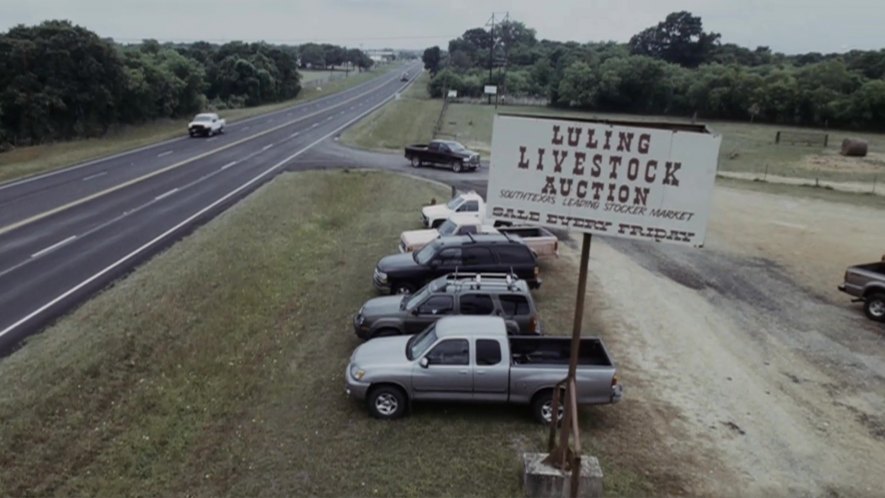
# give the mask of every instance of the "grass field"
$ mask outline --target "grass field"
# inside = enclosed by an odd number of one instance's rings
[[[720,152],[720,171],[765,174],[835,181],[870,182],[885,183],[885,135],[839,131],[811,130],[781,126],[720,121],[713,121],[706,124],[724,136]],[[494,106],[456,103],[449,106],[443,124],[440,137],[454,139],[479,152],[485,157],[489,157],[494,116],[496,112],[609,119],[689,121],[685,119],[651,116],[647,117],[627,115],[594,113],[544,107],[498,106],[497,112]],[[398,150],[408,143],[429,141],[440,108],[437,100],[427,100],[426,93],[416,92],[412,96],[422,102],[409,102],[408,106],[386,109],[381,120],[363,123],[359,135],[349,140],[352,144],[368,148]],[[776,131],[817,131],[829,134],[828,148],[796,145],[774,144]],[[844,158],[837,153],[842,140],[847,137],[863,138],[869,142],[870,152],[866,158]],[[397,126],[404,122],[413,126]]]
[[[43,172],[136,148],[157,142],[181,136],[184,132],[188,118],[179,120],[160,120],[142,125],[132,126],[120,126],[104,137],[18,148],[0,155],[0,182],[6,181]],[[394,69],[394,64],[380,66],[372,70],[325,84],[319,90],[313,85],[305,85],[297,98],[289,101],[257,107],[227,110],[220,113],[228,122],[232,122],[280,109],[302,102],[311,100],[355,86],[374,77]],[[322,74],[327,76],[329,72],[323,71]]]
[[[420,75],[410,88],[394,101],[375,112],[344,133],[341,139],[344,143],[372,150],[394,150],[401,151],[405,144],[424,143],[431,138],[433,129],[442,107],[442,101],[438,99],[430,99],[427,92],[428,72]]]
[[[546,433],[521,407],[417,405],[409,418],[390,423],[370,419],[364,407],[344,396],[344,368],[357,341],[350,325],[352,314],[374,293],[369,276],[378,257],[393,251],[400,230],[414,226],[417,207],[432,197],[443,198],[448,189],[409,178],[370,172],[312,172],[285,174],[73,312],[0,363],[0,375],[5,381],[0,403],[0,495],[5,496],[430,496],[520,496],[520,453],[543,449]],[[617,406],[592,407],[582,410],[583,447],[600,458],[606,473],[606,494],[632,496],[668,492],[677,478],[659,474],[642,459],[660,457],[660,448],[649,450],[640,403],[628,400]],[[570,258],[562,258],[542,268],[547,286],[536,294],[546,330],[569,330],[576,272]],[[606,336],[616,354],[631,347]],[[656,478],[664,487],[650,487]]]

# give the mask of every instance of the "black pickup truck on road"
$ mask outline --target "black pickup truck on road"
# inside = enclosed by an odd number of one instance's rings
[[[854,301],[864,301],[864,311],[867,317],[872,320],[885,322],[885,255],[883,261],[849,267],[846,271],[843,284],[838,287],[843,292],[855,297]]]
[[[416,144],[405,147],[405,157],[410,161],[412,166],[417,168],[426,164],[442,165],[457,173],[467,170],[474,171],[480,166],[480,155],[466,148],[456,141],[434,140],[427,144]]]

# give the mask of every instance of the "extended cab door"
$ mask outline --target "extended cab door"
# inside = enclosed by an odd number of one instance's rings
[[[509,374],[510,366],[508,345],[499,339],[490,339],[476,338],[474,344],[474,368],[473,373],[474,399],[478,401],[503,402],[508,401],[509,383]]]
[[[459,400],[471,400],[473,395],[473,374],[470,362],[470,345],[468,339],[454,338],[448,338],[440,341],[429,350],[424,356],[428,361],[427,366],[423,368],[418,361],[413,368],[412,377],[412,387],[416,399]]]

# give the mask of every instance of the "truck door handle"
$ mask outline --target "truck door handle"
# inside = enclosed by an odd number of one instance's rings
[[[475,370],[475,373],[478,375],[485,375],[486,372],[483,370]]]
[[[468,373],[469,371],[465,369],[466,370],[460,370],[459,373],[463,375],[469,374]]]

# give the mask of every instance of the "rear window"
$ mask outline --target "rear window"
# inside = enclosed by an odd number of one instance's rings
[[[499,299],[501,303],[503,313],[508,316],[527,315],[531,313],[531,310],[527,298],[521,295],[500,295]]]
[[[501,362],[501,350],[498,341],[485,339],[478,339],[476,342],[476,364],[479,365],[488,366],[495,365]]]
[[[502,264],[516,264],[533,263],[534,261],[532,256],[527,247],[516,244],[512,244],[493,247],[493,251],[497,254]]]
[[[466,315],[488,315],[494,312],[494,305],[491,296],[486,294],[465,294],[460,297],[460,313]]]

